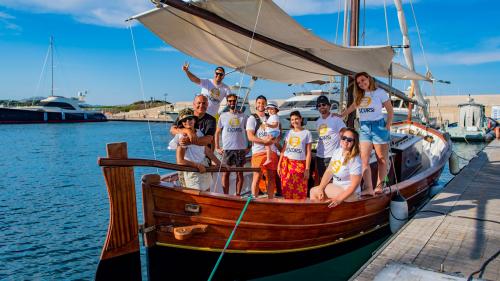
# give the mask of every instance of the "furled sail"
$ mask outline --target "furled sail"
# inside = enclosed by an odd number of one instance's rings
[[[272,0],[210,0],[193,2],[187,4],[179,0],[164,0],[170,4],[133,17],[139,21],[168,44],[189,55],[212,64],[227,66],[257,77],[287,83],[304,83],[317,80],[331,80],[332,76],[349,74],[364,71],[379,77],[388,77],[393,55],[391,46],[347,48],[330,43],[316,36],[304,28],[282,10]],[[399,79],[425,80],[424,77],[399,65],[393,65],[393,77]],[[209,14],[209,16],[201,16],[195,13],[189,13],[175,7],[181,5],[194,7],[198,11]],[[253,41],[251,36],[255,27],[255,36]],[[228,24],[220,24],[221,20]]]

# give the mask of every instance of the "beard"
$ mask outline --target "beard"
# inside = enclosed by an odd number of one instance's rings
[[[236,109],[236,105],[234,104],[230,105],[229,107],[231,110],[235,110]]]

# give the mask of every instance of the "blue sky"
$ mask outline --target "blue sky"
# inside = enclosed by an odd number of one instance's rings
[[[88,90],[87,102],[91,104],[124,104],[143,99],[136,67],[130,32],[123,19],[154,7],[149,0],[100,1],[96,0],[60,0],[54,1],[32,0],[0,0],[0,99],[17,99],[49,95],[50,75],[41,75],[50,35],[56,37],[55,65],[56,95],[74,96],[79,91]],[[456,1],[412,0],[421,34],[425,53],[431,71],[436,78],[452,81],[451,85],[437,85],[433,91],[438,94],[500,94],[500,35],[499,28],[500,2],[483,0]],[[191,71],[201,77],[212,77],[213,66],[187,56],[167,46],[138,23],[133,29],[144,86],[144,97],[163,99],[166,92],[170,101],[189,100],[199,88],[190,82],[180,69],[184,61],[191,61]],[[323,38],[334,41],[336,31],[338,0],[280,0],[276,2],[302,24]],[[383,0],[366,0],[366,45],[386,44],[386,33],[384,17]],[[295,91],[314,89],[311,85],[297,85],[291,86],[265,81],[257,81],[252,96],[264,94],[273,98],[285,98]],[[409,1],[405,1],[404,6],[418,71],[425,74],[425,66],[417,35]],[[401,44],[401,36],[392,0],[387,0],[391,45]],[[226,84],[233,84],[240,81],[239,73],[226,77]],[[432,94],[431,86],[423,86],[425,92]],[[249,83],[246,76],[243,84]]]

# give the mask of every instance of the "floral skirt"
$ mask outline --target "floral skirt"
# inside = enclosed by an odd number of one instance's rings
[[[304,174],[306,167],[306,160],[293,160],[283,157],[281,164],[280,169],[282,192],[284,199],[307,199],[307,179],[304,178]]]

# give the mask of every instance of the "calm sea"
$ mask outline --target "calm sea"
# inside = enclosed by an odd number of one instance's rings
[[[0,280],[89,280],[93,279],[108,226],[109,209],[106,189],[101,171],[97,164],[97,158],[105,155],[105,144],[113,142],[128,142],[129,156],[139,158],[156,158],[167,161],[175,161],[175,154],[166,149],[166,143],[171,139],[168,133],[169,125],[162,123],[150,123],[150,130],[147,123],[123,122],[72,124],[0,125]],[[313,272],[316,280],[345,280],[370,257],[372,253],[385,239],[381,239],[363,248],[332,260],[303,269],[265,278],[265,280],[307,280]],[[471,158],[483,145],[460,145],[455,148],[461,157]],[[140,176],[145,173],[156,173],[156,169],[136,168],[136,186],[139,190]],[[447,182],[451,177],[446,168],[440,181]]]

